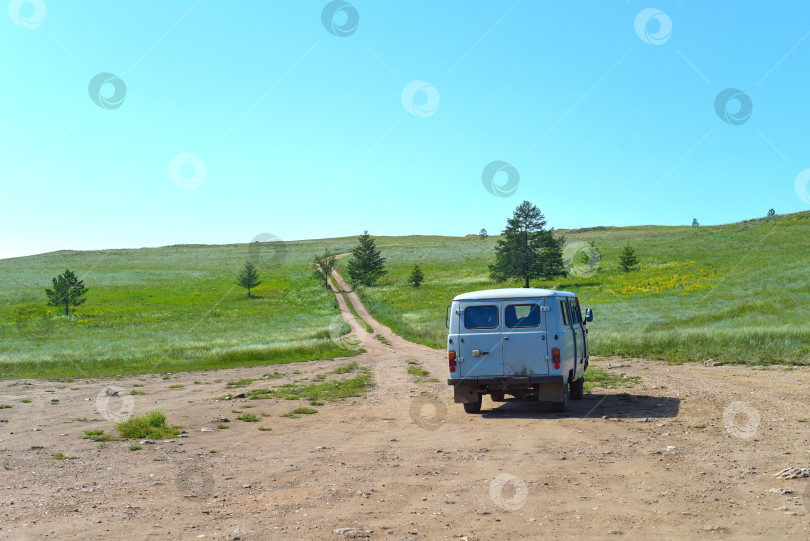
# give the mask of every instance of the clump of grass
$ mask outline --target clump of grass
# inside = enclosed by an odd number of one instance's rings
[[[224,429],[229,429],[229,425],[222,423],[221,423],[217,425],[217,429],[223,430]]]
[[[226,384],[226,389],[229,389],[246,386],[255,381],[259,380],[261,378],[244,378],[239,380],[228,382]]]
[[[584,374],[585,383],[584,386],[585,393],[590,393],[595,388],[611,388],[620,382],[620,376],[612,372],[609,372],[603,369],[594,367],[589,367]]]
[[[314,400],[309,402],[309,404],[312,406],[323,406],[325,403],[321,401]]]
[[[101,450],[105,449],[109,447],[109,444],[105,443],[101,443],[98,445],[98,449]]]
[[[141,446],[137,445],[130,445],[129,448],[130,451],[134,451],[141,450],[142,448]]]
[[[142,387],[145,385],[143,384],[133,384],[133,387]]]
[[[219,452],[216,450],[212,450],[214,449],[210,450],[209,451],[210,454],[215,454]]]
[[[55,399],[55,398],[50,400],[51,403],[58,403],[59,401],[59,399]]]
[[[346,365],[338,368],[333,371],[334,374],[345,374],[350,373],[355,371],[359,368],[359,364],[355,361],[352,361]]]
[[[282,378],[284,375],[280,373],[276,372],[272,372],[274,373],[263,374],[262,378],[267,379],[275,379]]]
[[[22,399],[21,402],[24,403],[30,403],[33,402],[29,399]]]
[[[80,417],[78,418],[74,418],[73,421],[76,422],[86,422],[89,420],[85,417]]]
[[[284,417],[293,418],[299,418],[301,414],[308,415],[317,413],[318,411],[317,409],[306,407],[300,407],[280,416]]]
[[[7,404],[0,404],[0,409],[7,409],[12,408],[12,406]]]
[[[272,428],[268,427],[260,426],[258,428],[259,431],[272,431]]]
[[[79,457],[72,457],[65,455],[61,452],[58,452],[53,455],[52,459],[55,460],[69,460],[76,459]]]
[[[808,421],[808,419],[804,418],[796,420],[801,423],[804,423]]]
[[[231,393],[229,393],[225,395],[220,397],[214,398],[215,401],[230,400],[234,397],[233,396]]]
[[[699,425],[694,425],[693,428],[698,429],[702,429],[706,428],[706,425],[704,424],[697,424]]]
[[[82,439],[88,439],[92,441],[99,442],[115,441],[117,438],[111,434],[107,434],[104,430],[98,429],[100,430],[85,430]]]
[[[261,420],[259,417],[252,413],[245,413],[245,414],[238,416],[237,419],[246,422],[258,422]]]
[[[156,457],[152,460],[158,462],[167,461],[167,458],[165,457]]]
[[[128,439],[138,438],[153,439],[166,439],[177,436],[180,432],[180,428],[167,425],[165,413],[160,410],[154,410],[147,412],[143,417],[133,417],[117,424],[117,428],[122,437]]]
[[[203,383],[199,381],[194,381],[193,384],[198,385]]]
[[[290,400],[305,399],[312,401],[325,401],[334,402],[349,397],[363,397],[373,385],[372,377],[368,368],[363,367],[358,369],[357,377],[306,384],[308,385],[285,384],[272,389],[262,388],[249,391],[246,395],[252,400],[273,398]]]
[[[375,334],[375,338],[385,345],[390,345],[390,342],[383,336],[379,334]]]
[[[429,371],[419,368],[411,368],[409,369],[408,370],[408,374],[421,378],[425,378],[430,377],[431,373]]]
[[[8,461],[4,461],[3,464],[3,468],[8,471],[12,470],[13,468],[9,462]]]
[[[161,379],[166,380],[167,380],[171,379],[170,376],[165,376]]]
[[[128,394],[133,395],[145,395],[146,393],[142,391],[133,390]]]
[[[171,385],[167,388],[173,389],[182,388],[185,386],[181,384],[173,384],[175,385]]]

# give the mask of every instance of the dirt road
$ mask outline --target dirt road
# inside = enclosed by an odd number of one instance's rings
[[[773,474],[787,467],[810,467],[810,421],[810,370],[777,367],[766,370],[739,366],[671,365],[638,360],[596,359],[591,366],[626,374],[625,383],[592,392],[562,415],[541,404],[510,402],[495,405],[485,398],[481,415],[468,415],[452,401],[443,353],[401,339],[371,317],[353,293],[337,294],[341,309],[366,353],[351,358],[373,370],[377,386],[369,396],[318,406],[318,414],[289,418],[279,416],[308,402],[280,400],[213,400],[224,395],[329,374],[349,359],[202,372],[66,382],[4,381],[0,390],[0,428],[0,538],[19,539],[393,539],[469,539],[644,538],[682,539],[700,537],[810,539],[810,478],[778,479]],[[166,411],[170,422],[188,427],[186,437],[152,443],[113,441],[105,446],[79,437],[87,430],[113,431],[115,415],[123,410],[138,415],[156,407]],[[435,384],[407,374],[412,360],[441,381]],[[346,309],[345,297],[374,331],[368,335]],[[238,413],[268,414],[260,424],[235,420]],[[245,378],[261,378],[245,387],[228,391],[224,383]],[[284,375],[269,382],[261,377],[273,370]],[[104,388],[122,388],[119,396],[108,397]],[[338,290],[349,291],[339,277],[334,278]],[[53,460],[57,452],[76,459]],[[132,389],[146,394],[124,395]]]

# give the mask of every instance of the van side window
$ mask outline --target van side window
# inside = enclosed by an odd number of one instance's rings
[[[507,327],[512,328],[535,327],[540,326],[540,307],[535,304],[527,304],[523,305],[510,305],[505,308],[505,322]]]
[[[583,321],[580,305],[577,299],[576,301],[575,299],[573,307],[577,315],[577,319],[578,323],[582,323]]]
[[[581,322],[578,316],[578,312],[576,302],[575,300],[569,299],[570,314],[571,320],[574,325],[579,325]]]
[[[498,308],[495,306],[475,306],[464,309],[464,324],[467,329],[490,329],[499,327],[499,321]]]
[[[564,326],[568,326],[569,325],[569,321],[568,304],[566,300],[561,300],[560,303],[561,310],[562,316],[562,321]]]

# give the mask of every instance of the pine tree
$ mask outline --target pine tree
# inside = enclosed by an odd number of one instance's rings
[[[699,222],[698,222],[697,218],[693,218],[692,225],[692,227],[696,228],[700,226]]]
[[[64,307],[65,315],[69,315],[70,308],[79,306],[86,301],[85,295],[89,289],[84,286],[83,281],[78,279],[74,273],[67,269],[62,275],[52,279],[53,289],[44,289],[48,298],[48,305],[53,306]]]
[[[554,230],[545,230],[546,221],[541,211],[527,200],[516,208],[512,217],[507,220],[507,226],[502,233],[504,239],[498,240],[496,248],[496,263],[489,266],[491,279],[500,282],[513,278],[524,279],[524,287],[529,287],[529,280],[535,278],[549,278],[566,275],[562,257],[564,239],[554,234]]]
[[[776,209],[770,208],[767,213],[767,217],[773,217],[776,215],[775,210]]]
[[[483,240],[486,240],[488,237],[488,231],[484,228],[483,227],[479,233],[479,238]]]
[[[359,244],[351,250],[352,257],[347,264],[347,270],[353,287],[359,284],[369,286],[373,286],[379,278],[388,272],[384,270],[385,262],[385,258],[381,257],[381,252],[376,249],[376,245],[374,239],[365,230],[362,236],[358,237]]]
[[[629,244],[625,246],[620,254],[620,265],[623,271],[628,272],[632,270],[637,265],[639,261],[634,249]]]
[[[252,298],[251,289],[256,287],[262,283],[259,279],[258,272],[255,265],[251,260],[247,260],[236,281],[236,285],[247,289],[247,296]]]
[[[421,269],[418,264],[413,268],[409,277],[408,281],[412,286],[416,288],[420,286],[424,281],[424,275]]]
[[[328,278],[337,265],[336,255],[330,252],[328,248],[326,248],[323,254],[319,256],[315,256],[313,262],[314,272],[317,277],[323,281],[324,285],[328,287]]]

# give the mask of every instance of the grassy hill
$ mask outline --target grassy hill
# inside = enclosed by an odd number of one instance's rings
[[[290,362],[350,354],[329,339],[329,323],[338,312],[334,296],[314,279],[308,266],[313,253],[323,251],[323,241],[308,241],[283,244],[207,246],[189,245],[131,250],[65,251],[35,256],[0,260],[0,378],[38,376],[65,377],[214,368],[241,365]],[[52,278],[68,268],[76,273],[90,289],[86,302],[69,317],[60,314],[60,310],[46,305],[44,291]],[[251,292],[259,298],[247,299],[245,290],[234,285],[239,270],[249,256],[257,259],[263,283]],[[332,239],[329,245],[348,248],[354,239]]]
[[[728,362],[808,364],[810,360],[810,318],[806,317],[810,303],[810,212],[726,225],[694,228],[652,226],[563,231],[569,243],[594,241],[601,251],[600,270],[589,276],[570,275],[558,281],[532,281],[533,286],[575,291],[585,307],[592,307],[596,316],[589,333],[593,353],[663,359],[677,362],[712,358]],[[375,316],[408,339],[439,348],[445,345],[445,308],[457,293],[494,287],[488,276],[487,264],[492,262],[496,239],[415,237],[377,240],[389,262],[389,273],[378,287],[360,289],[359,294]],[[627,242],[632,244],[640,258],[640,269],[627,273],[618,269],[618,254]],[[417,290],[406,284],[407,275],[417,262],[426,274],[426,284]],[[523,286],[516,281],[507,286]]]
[[[0,261],[0,377],[64,377],[212,368],[237,365],[289,362],[348,354],[329,338],[329,324],[338,311],[333,297],[311,275],[309,261],[326,246],[335,251],[348,251],[356,241],[355,237],[274,244],[210,246],[190,245],[146,249],[79,252],[66,251]],[[710,358],[731,362],[807,364],[810,360],[810,322],[806,315],[810,292],[807,269],[810,264],[810,212],[728,225],[696,228],[653,226],[564,231],[569,243],[594,241],[601,251],[601,269],[589,276],[572,275],[556,282],[533,282],[532,286],[565,289],[577,293],[585,306],[594,308],[595,320],[590,329],[592,352],[601,355],[614,354],[680,361]],[[443,349],[446,305],[460,292],[495,287],[488,279],[487,264],[492,262],[496,238],[418,237],[378,237],[377,242],[388,262],[389,273],[377,287],[358,291],[374,315],[408,339]],[[44,289],[65,267],[75,271],[90,289],[87,302],[68,318],[45,304]],[[263,282],[254,292],[260,298],[250,299],[233,283],[242,264],[251,254],[258,259]],[[636,248],[641,262],[639,270],[625,274],[618,269],[618,253],[628,241]],[[406,284],[407,275],[416,262],[425,270],[426,283],[417,290]]]

